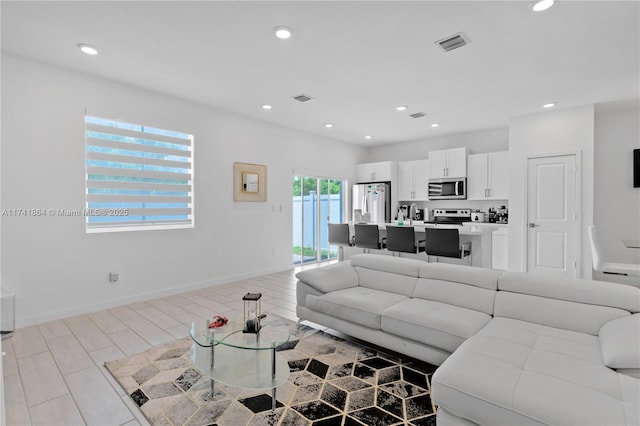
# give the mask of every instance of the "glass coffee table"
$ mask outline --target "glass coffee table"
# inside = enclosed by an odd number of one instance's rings
[[[290,371],[287,361],[276,352],[276,347],[289,341],[291,335],[288,328],[280,319],[267,317],[261,322],[262,327],[257,334],[249,333],[243,333],[244,323],[240,321],[231,321],[222,327],[208,328],[211,319],[192,322],[190,334],[194,342],[192,349],[191,358],[196,368],[211,379],[211,395],[214,395],[215,381],[234,387],[245,389],[260,390],[272,389],[272,409],[276,408],[276,388],[285,382],[289,376]]]

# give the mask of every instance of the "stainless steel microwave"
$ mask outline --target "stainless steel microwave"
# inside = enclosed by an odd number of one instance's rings
[[[428,185],[428,198],[431,200],[454,199],[467,199],[467,192],[466,178],[445,178],[443,179],[430,179]]]

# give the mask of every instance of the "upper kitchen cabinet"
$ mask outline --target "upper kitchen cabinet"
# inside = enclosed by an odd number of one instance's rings
[[[466,148],[456,148],[445,150],[429,152],[430,170],[430,178],[450,178],[467,177],[467,157]]]
[[[383,161],[385,162],[366,163],[357,165],[357,173],[356,177],[358,183],[392,181],[396,181],[397,163],[390,161]]]
[[[428,201],[428,180],[430,175],[429,170],[430,166],[429,159],[403,162],[398,163],[398,200],[407,201]]]
[[[467,159],[468,163],[468,175],[467,186],[468,190],[467,199],[472,200],[504,200],[508,199],[508,151],[490,153],[469,155]]]

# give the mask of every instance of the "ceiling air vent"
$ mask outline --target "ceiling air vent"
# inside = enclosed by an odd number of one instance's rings
[[[411,114],[410,117],[415,118],[420,118],[425,116],[425,113],[419,112],[417,113]]]
[[[448,52],[466,45],[471,42],[466,35],[462,33],[458,33],[454,35],[440,40],[435,42],[443,51]]]
[[[305,102],[309,101],[313,99],[312,97],[305,94],[298,94],[300,95],[293,96],[292,99],[293,99],[300,102]]]

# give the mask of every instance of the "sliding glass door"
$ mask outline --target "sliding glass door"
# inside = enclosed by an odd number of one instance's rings
[[[303,176],[293,176],[293,264],[298,265],[338,258],[338,247],[330,247],[328,243],[328,223],[341,223],[343,218],[344,203],[343,202],[344,182],[338,179],[322,178]]]

